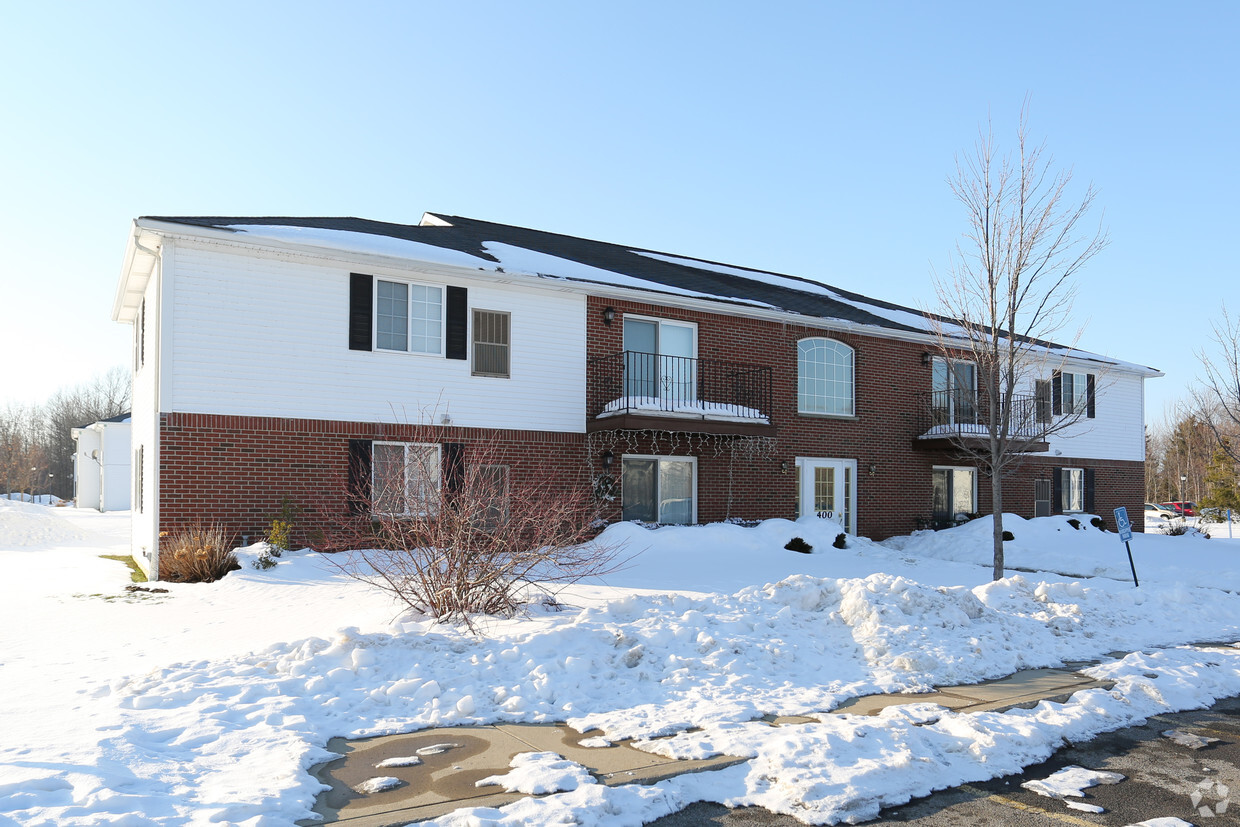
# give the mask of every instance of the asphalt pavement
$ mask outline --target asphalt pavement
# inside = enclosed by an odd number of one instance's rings
[[[1051,827],[1055,825],[1099,825],[1121,827],[1160,817],[1172,817],[1200,827],[1240,824],[1240,697],[1218,701],[1211,709],[1157,716],[1142,726],[1121,729],[1084,743],[1065,746],[1045,762],[1030,767],[1023,773],[949,789],[884,812],[868,825],[912,824],[921,827],[988,827],[995,824],[1016,827]],[[757,808],[728,809],[718,805],[698,804],[651,823],[660,827],[695,827],[699,825],[793,827],[802,822]],[[1042,779],[1069,765],[1123,774],[1125,781],[1089,788],[1084,797],[1062,800],[1044,797],[1021,787],[1024,781]],[[1196,749],[1162,735],[1169,730],[1216,740]],[[1102,807],[1105,813],[1090,813],[1068,808],[1067,800]]]

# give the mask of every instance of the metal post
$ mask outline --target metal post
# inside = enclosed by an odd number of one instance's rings
[[[1130,548],[1130,545],[1126,540],[1125,545],[1127,552],[1134,581],[1134,586],[1139,588],[1139,584]]]

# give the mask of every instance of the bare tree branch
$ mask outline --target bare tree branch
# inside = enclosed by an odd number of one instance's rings
[[[1036,382],[1062,366],[1069,349],[1048,343],[1067,323],[1075,294],[1074,275],[1108,244],[1102,226],[1091,232],[1083,228],[1097,195],[1091,186],[1077,201],[1068,196],[1072,172],[1055,169],[1042,144],[1033,145],[1028,138],[1028,103],[1020,116],[1015,157],[1000,154],[990,124],[985,125],[972,152],[957,160],[956,173],[948,184],[965,209],[968,228],[957,245],[947,277],[934,279],[939,309],[928,316],[938,336],[941,357],[975,365],[976,385],[964,402],[977,411],[985,432],[948,432],[956,452],[974,462],[991,479],[995,580],[1003,576],[1002,480],[1018,468],[1026,455],[1052,434],[1072,427],[1082,416],[1081,410],[1053,416],[1040,408]]]

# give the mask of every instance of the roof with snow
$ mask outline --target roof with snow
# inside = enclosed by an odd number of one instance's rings
[[[419,225],[404,225],[351,217],[190,217],[144,216],[139,221],[193,226],[243,235],[255,241],[266,240],[352,252],[394,256],[496,272],[619,287],[765,309],[919,336],[933,335],[934,325],[924,312],[804,278],[458,216],[426,213]],[[1040,343],[1079,358],[1121,365],[1157,375],[1157,371],[1051,343]],[[935,317],[950,328],[951,319]]]

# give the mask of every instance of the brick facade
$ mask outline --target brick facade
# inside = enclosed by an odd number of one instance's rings
[[[927,345],[853,333],[828,333],[813,327],[590,297],[587,314],[587,360],[623,351],[623,317],[632,314],[696,323],[698,357],[767,366],[772,371],[772,435],[756,438],[695,433],[671,419],[666,429],[564,433],[179,413],[161,414],[159,430],[159,531],[197,522],[219,521],[238,535],[264,536],[286,497],[304,510],[295,541],[306,542],[316,519],[342,512],[347,484],[350,439],[456,443],[491,454],[489,461],[509,465],[513,485],[532,475],[553,475],[567,487],[588,485],[604,473],[601,456],[609,451],[614,459],[609,474],[618,480],[624,454],[696,456],[698,522],[797,516],[797,457],[833,458],[856,461],[856,532],[875,539],[909,533],[931,515],[933,467],[965,464],[946,450],[919,446],[921,395],[930,390],[931,370],[924,359]],[[1005,511],[1034,516],[1034,479],[1049,479],[1054,467],[1093,468],[1095,483],[1094,512],[1108,517],[1115,506],[1126,505],[1137,530],[1142,527],[1144,463],[1031,455],[1005,483]],[[797,341],[810,336],[827,336],[855,349],[855,415],[848,417],[809,416],[797,411]],[[991,508],[990,481],[978,474],[977,508],[983,514]],[[604,391],[587,370],[587,409],[595,410]],[[611,518],[620,518],[619,498],[609,505]],[[604,324],[602,310],[615,309],[613,324]]]
[[[924,358],[926,344],[848,333],[827,333],[819,328],[592,297],[587,311],[589,360],[623,351],[623,317],[628,314],[695,323],[698,331],[698,357],[769,366],[772,371],[772,422],[778,433],[768,451],[758,457],[732,456],[732,445],[744,442],[739,438],[646,433],[628,436],[608,445],[594,434],[590,451],[610,450],[618,457],[626,453],[696,456],[698,460],[698,516],[701,523],[731,518],[796,517],[796,457],[849,459],[857,461],[857,534],[877,539],[909,533],[931,514],[933,467],[965,464],[948,449],[929,449],[916,445],[921,426],[922,395],[931,389],[931,369]],[[1005,511],[1033,517],[1034,479],[1049,479],[1053,467],[1091,468],[1095,470],[1095,512],[1108,516],[1115,506],[1124,505],[1140,531],[1143,497],[1144,463],[1138,462],[1087,460],[1032,454],[1005,483]],[[855,374],[855,416],[849,417],[800,415],[797,403],[797,345],[802,338],[826,336],[854,348]],[[987,513],[991,502],[990,481],[978,474],[978,511]],[[604,323],[603,309],[609,307],[616,312],[611,326]],[[592,383],[587,393],[597,395],[600,389]],[[591,397],[591,411],[600,401]]]
[[[162,414],[160,421],[160,492],[159,531],[169,531],[188,524],[218,522],[239,536],[264,537],[286,497],[302,509],[294,541],[308,543],[314,530],[344,513],[348,484],[349,440],[354,439],[464,444],[465,457],[484,450],[489,463],[508,464],[513,486],[534,475],[560,478],[566,487],[587,485],[583,434],[412,425],[193,414]]]

